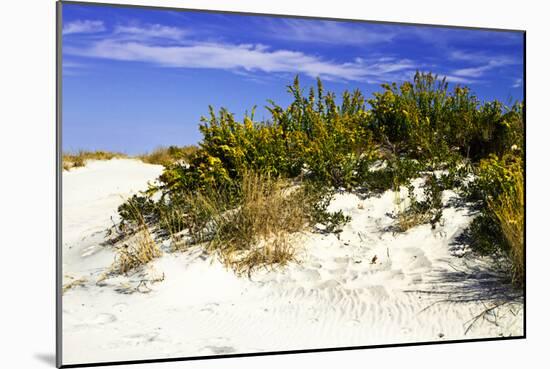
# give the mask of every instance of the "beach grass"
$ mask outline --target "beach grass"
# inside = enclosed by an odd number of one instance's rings
[[[62,154],[62,162],[63,170],[69,170],[75,168],[82,167],[86,165],[87,161],[92,160],[110,160],[114,158],[124,158],[128,157],[126,154],[117,152],[103,151],[94,151],[80,150],[74,153],[67,152]]]
[[[137,230],[128,241],[119,246],[116,251],[115,261],[111,267],[111,271],[117,274],[125,274],[148,263],[163,254],[151,234],[147,225],[143,217],[137,208],[134,207],[135,217],[138,221],[138,226]]]
[[[228,209],[227,193],[199,193],[190,195],[190,216],[193,220],[191,225],[192,235],[205,244],[208,251],[216,253],[224,263],[239,272],[249,272],[257,266],[283,265],[294,259],[294,251],[288,240],[290,234],[302,230],[308,222],[307,206],[305,206],[306,194],[301,187],[293,187],[289,181],[253,172],[245,174],[238,195],[239,199],[236,208]]]
[[[192,145],[186,146],[177,146],[159,147],[148,153],[135,156],[131,156],[124,153],[99,150],[79,150],[75,152],[67,152],[62,154],[62,166],[63,170],[67,171],[73,168],[84,167],[89,160],[110,160],[114,158],[135,158],[149,164],[168,166],[177,162],[187,162],[198,149],[199,147]]]
[[[498,198],[494,199],[489,202],[489,208],[493,213],[499,224],[509,248],[509,252],[512,268],[512,278],[515,283],[522,284],[525,276],[525,255],[524,232],[525,223],[524,182],[523,172],[514,172],[511,190],[502,193]]]

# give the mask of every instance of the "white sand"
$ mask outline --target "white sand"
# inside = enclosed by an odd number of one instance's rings
[[[130,160],[121,159],[102,162],[92,162],[86,167],[63,173],[63,237],[63,265],[66,283],[73,279],[86,278],[82,285],[68,290],[63,297],[63,364],[289,350],[523,335],[523,304],[511,303],[483,315],[468,329],[473,318],[496,303],[495,297],[512,292],[502,287],[482,258],[461,257],[465,250],[456,238],[473,218],[467,207],[451,206],[457,196],[449,190],[444,193],[443,225],[432,230],[430,225],[417,226],[404,234],[387,231],[394,221],[390,215],[395,209],[393,192],[389,191],[380,196],[363,200],[352,194],[337,195],[331,204],[331,210],[340,209],[353,218],[338,236],[333,234],[305,233],[298,236],[300,263],[273,271],[258,271],[249,278],[236,276],[215,260],[208,258],[196,247],[186,252],[166,253],[136,274],[107,279],[102,286],[96,285],[97,278],[113,263],[113,253],[110,247],[100,245],[123,197],[147,187],[147,182],[157,177],[163,168]],[[151,282],[163,276],[163,282]]]

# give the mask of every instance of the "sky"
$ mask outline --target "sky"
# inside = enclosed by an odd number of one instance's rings
[[[208,106],[225,107],[239,119],[257,105],[256,119],[270,118],[265,109],[268,98],[285,107],[291,100],[286,88],[297,74],[304,89],[314,85],[317,77],[321,78],[327,90],[339,95],[346,90],[360,89],[367,97],[380,90],[380,83],[410,81],[417,70],[431,72],[446,77],[449,83],[469,86],[482,102],[497,99],[509,104],[523,99],[523,34],[516,32],[492,31],[420,26],[199,12],[72,4],[64,3],[62,11],[62,138],[64,151],[91,150],[110,150],[134,155],[148,152],[160,146],[196,144],[202,138],[198,129],[201,116],[208,114]]]

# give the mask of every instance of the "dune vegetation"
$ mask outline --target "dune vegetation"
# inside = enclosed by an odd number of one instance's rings
[[[63,170],[69,170],[73,168],[81,167],[85,166],[87,161],[92,160],[109,160],[115,158],[124,158],[128,156],[123,153],[112,152],[106,151],[92,151],[80,150],[74,153],[69,152],[63,153],[62,158],[62,166]]]
[[[198,147],[162,149],[142,158],[145,162],[164,164],[164,172],[146,192],[133,196],[118,208],[121,219],[118,231],[130,236],[148,229],[161,239],[169,239],[175,251],[198,244],[239,273],[250,272],[257,267],[282,265],[296,258],[291,239],[297,232],[308,229],[323,232],[337,232],[349,219],[340,212],[327,211],[330,200],[335,191],[348,191],[372,197],[389,189],[409,188],[406,204],[402,202],[394,231],[405,232],[417,225],[428,223],[435,229],[441,220],[442,208],[441,193],[449,188],[455,190],[478,214],[466,233],[472,250],[507,262],[510,280],[521,286],[524,275],[524,201],[524,116],[522,102],[507,107],[499,101],[481,102],[468,87],[449,88],[448,82],[429,73],[417,73],[412,82],[386,84],[368,99],[358,90],[346,92],[339,98],[324,89],[320,79],[315,87],[304,92],[297,77],[287,89],[294,100],[285,108],[270,100],[267,109],[271,116],[262,122],[255,119],[254,108],[240,123],[227,109],[211,110],[202,120],[199,127],[203,137]],[[416,197],[411,181],[421,178],[424,196]]]
[[[167,147],[159,147],[149,153],[135,156],[135,158],[149,164],[153,164],[166,166],[180,161],[184,163],[190,159],[190,158],[198,148],[192,145],[184,146],[176,146],[172,145]],[[124,153],[105,151],[94,151],[80,150],[74,153],[67,152],[62,154],[62,162],[63,170],[69,170],[73,168],[82,167],[86,165],[87,161],[92,160],[110,160],[116,158],[129,158],[130,156]]]
[[[146,163],[167,166],[174,163],[178,161],[186,162],[196,152],[198,148],[192,145],[184,146],[180,146],[182,147],[172,145],[167,147],[159,147],[149,153],[138,156],[139,159]]]

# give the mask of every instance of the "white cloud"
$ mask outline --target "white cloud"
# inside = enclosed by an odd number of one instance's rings
[[[472,77],[477,78],[483,76],[487,72],[496,68],[503,66],[509,65],[509,63],[501,61],[495,60],[487,63],[483,65],[475,67],[470,67],[457,69],[452,72],[454,75],[466,77]]]
[[[466,68],[457,69],[453,71],[454,75],[458,76],[467,77],[480,77],[486,72],[496,67],[496,65],[490,63],[485,65],[476,67]]]
[[[86,65],[81,63],[75,62],[73,61],[63,60],[62,65],[63,75],[68,76],[76,76],[81,75],[86,68]]]
[[[76,20],[66,24],[63,28],[62,34],[65,35],[80,33],[93,33],[105,31],[105,27],[103,21],[95,20]]]
[[[166,67],[223,69],[236,71],[241,70],[250,72],[257,71],[269,73],[302,73],[312,77],[320,77],[331,80],[344,80],[377,83],[391,79],[398,78],[402,72],[415,70],[416,66],[412,61],[406,59],[384,58],[377,60],[369,60],[358,58],[349,62],[339,62],[328,60],[301,52],[282,49],[274,50],[264,45],[217,43],[192,43],[185,45],[159,45],[143,42],[112,39],[95,42],[91,47],[84,49],[67,47],[63,50],[72,55],[127,61],[147,62]]]
[[[519,88],[523,86],[523,80],[522,78],[518,78],[516,79],[515,79],[513,84],[512,87],[515,88]]]
[[[518,64],[521,62],[509,56],[497,55],[492,55],[484,53],[470,53],[463,51],[453,51],[449,57],[452,60],[477,64],[476,66],[461,68],[452,71],[452,75],[463,77],[478,78],[483,76],[487,72],[500,67]]]
[[[179,40],[183,38],[187,33],[187,31],[183,29],[177,27],[165,26],[158,24],[154,24],[142,27],[136,26],[124,26],[120,25],[116,27],[114,33],[124,36],[127,39],[131,38],[134,39],[140,39],[161,38],[173,40]]]
[[[427,65],[404,58],[397,58],[385,55],[364,58],[358,57],[345,61],[330,59],[300,51],[285,49],[277,49],[261,44],[240,44],[221,42],[194,41],[185,37],[190,33],[186,29],[155,24],[143,25],[133,23],[129,25],[117,25],[107,39],[90,41],[88,48],[67,44],[63,51],[69,55],[125,61],[147,62],[161,67],[182,68],[201,68],[227,70],[236,73],[245,73],[249,76],[254,73],[298,73],[313,77],[320,77],[326,80],[353,81],[375,83],[410,80],[416,70],[430,68],[433,72],[439,69],[437,65]],[[357,28],[335,22],[323,22],[317,23],[293,20],[289,20],[284,23],[293,31],[283,37],[297,36],[299,40],[316,40],[323,35],[328,36],[318,42],[334,42],[341,40],[351,43],[370,42],[380,42],[391,39],[392,35],[373,34]],[[478,83],[483,75],[490,70],[498,67],[516,63],[511,57],[489,55],[481,53],[470,53],[455,50],[447,57],[466,66],[440,74],[446,76],[448,82],[466,84]]]
[[[513,64],[517,64],[522,61],[513,59],[509,56],[499,55],[494,55],[481,52],[468,52],[461,50],[454,50],[449,54],[449,59],[453,60],[470,62],[473,63],[491,63],[503,65]]]
[[[375,31],[363,25],[347,24],[336,21],[304,20],[291,19],[289,20],[277,20],[277,22],[268,23],[267,30],[269,35],[274,38],[290,41],[321,43],[327,43],[339,45],[367,45],[377,43],[390,42],[397,35],[390,31],[382,25],[377,26],[381,31]]]

